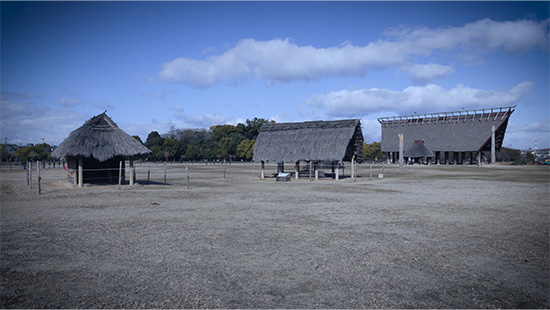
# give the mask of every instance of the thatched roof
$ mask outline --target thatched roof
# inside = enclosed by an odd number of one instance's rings
[[[264,124],[260,130],[255,143],[253,158],[254,161],[262,161],[285,162],[302,160],[327,161],[350,161],[355,154],[357,162],[362,162],[363,137],[359,119],[348,119],[350,120],[326,121],[315,121],[296,123],[272,123]]]
[[[415,143],[408,149],[403,153],[405,158],[406,157],[418,158],[423,157],[433,157],[434,155],[432,151],[428,149],[422,141],[415,141]]]
[[[382,129],[382,135],[381,148],[383,152],[399,152],[399,141],[398,134],[404,133],[404,150],[410,149],[415,140],[423,140],[435,152],[462,152],[485,151],[490,150],[491,143],[492,125],[496,130],[496,149],[499,150],[502,145],[509,118],[514,111],[513,107],[505,107],[501,108],[494,108],[474,110],[467,110],[416,115],[387,117],[379,118]]]
[[[88,120],[79,128],[73,131],[52,153],[52,157],[60,158],[63,157],[92,157],[100,161],[104,161],[117,156],[134,156],[147,154],[152,152],[148,148],[119,128],[105,112]]]

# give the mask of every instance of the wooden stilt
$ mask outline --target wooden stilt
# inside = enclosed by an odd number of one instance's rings
[[[130,178],[129,183],[132,187],[134,185],[135,177],[134,163],[134,159],[132,158],[131,157],[129,161],[130,167]]]
[[[83,159],[84,158],[80,157],[78,159],[78,187],[83,187]]]
[[[495,126],[492,126],[491,139],[491,164],[497,163],[496,162],[496,139],[495,130]]]
[[[260,175],[260,179],[263,180],[265,179],[265,162],[263,161],[261,161]]]

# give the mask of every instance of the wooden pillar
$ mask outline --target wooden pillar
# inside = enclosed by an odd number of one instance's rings
[[[314,167],[315,175],[315,179],[316,181],[319,180],[319,170],[315,168]]]
[[[79,157],[78,160],[78,187],[83,187],[83,157]]]
[[[265,179],[265,162],[263,161],[259,162],[261,163],[260,174],[260,179],[263,180]]]
[[[134,166],[134,159],[132,158],[129,159],[130,169],[130,178],[129,182],[130,186],[133,186],[134,184],[135,175]]]
[[[472,165],[473,164],[473,160],[474,156],[473,157],[473,152],[470,152],[469,156],[470,156],[469,160],[469,164]]]
[[[353,157],[351,159],[351,178],[352,176],[354,183],[355,181],[355,155],[353,155]]]
[[[497,163],[496,162],[496,139],[495,130],[495,126],[492,126],[491,139],[491,164]]]
[[[398,133],[399,141],[399,171],[402,171],[403,169],[403,160],[404,137],[403,133],[399,134]]]
[[[284,162],[278,162],[277,174],[278,173],[284,173]]]
[[[479,152],[478,150],[477,155],[476,163],[478,166],[481,165],[482,157],[482,152],[480,151]]]
[[[339,179],[339,162],[336,162],[335,178],[338,182]]]
[[[299,178],[299,162],[298,160],[295,164],[295,179],[298,180]]]

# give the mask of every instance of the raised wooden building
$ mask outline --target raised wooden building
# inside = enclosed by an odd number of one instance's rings
[[[404,150],[411,149],[415,141],[423,141],[424,146],[432,152],[435,158],[435,162],[445,164],[452,163],[463,164],[467,162],[471,164],[475,162],[479,164],[483,159],[484,154],[491,154],[490,162],[495,162],[495,151],[500,151],[509,119],[516,106],[485,109],[466,110],[451,112],[444,112],[403,116],[383,117],[378,119],[382,128],[381,150],[386,153],[391,162],[395,162],[399,151],[399,141],[398,134],[404,134]]]
[[[262,163],[267,162],[279,162],[279,172],[284,171],[284,162],[295,162],[295,176],[299,177],[299,161],[311,163],[315,170],[322,164],[329,164],[338,173],[339,164],[345,161],[362,163],[363,157],[363,136],[359,119],[346,119],[348,120],[325,121],[314,121],[294,123],[269,123],[263,125],[256,140],[253,155],[253,161]]]

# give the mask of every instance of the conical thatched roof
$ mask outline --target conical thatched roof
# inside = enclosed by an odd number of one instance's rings
[[[418,158],[421,157],[432,157],[434,156],[432,151],[427,148],[423,142],[419,141],[415,141],[415,142],[410,148],[405,151],[404,150],[403,156],[406,157]]]
[[[304,160],[339,161],[350,160],[354,154],[358,162],[362,162],[362,151],[363,137],[359,119],[348,119],[350,120],[326,121],[315,121],[296,123],[272,123],[264,124],[261,129],[255,143],[253,158],[254,161],[265,161],[284,162]]]
[[[119,128],[105,112],[92,118],[84,123],[84,125],[70,133],[69,137],[62,142],[52,153],[52,157],[60,158],[63,157],[77,157],[82,156],[87,158],[92,157],[100,161],[104,161],[117,156],[133,156],[151,153],[149,149]]]

